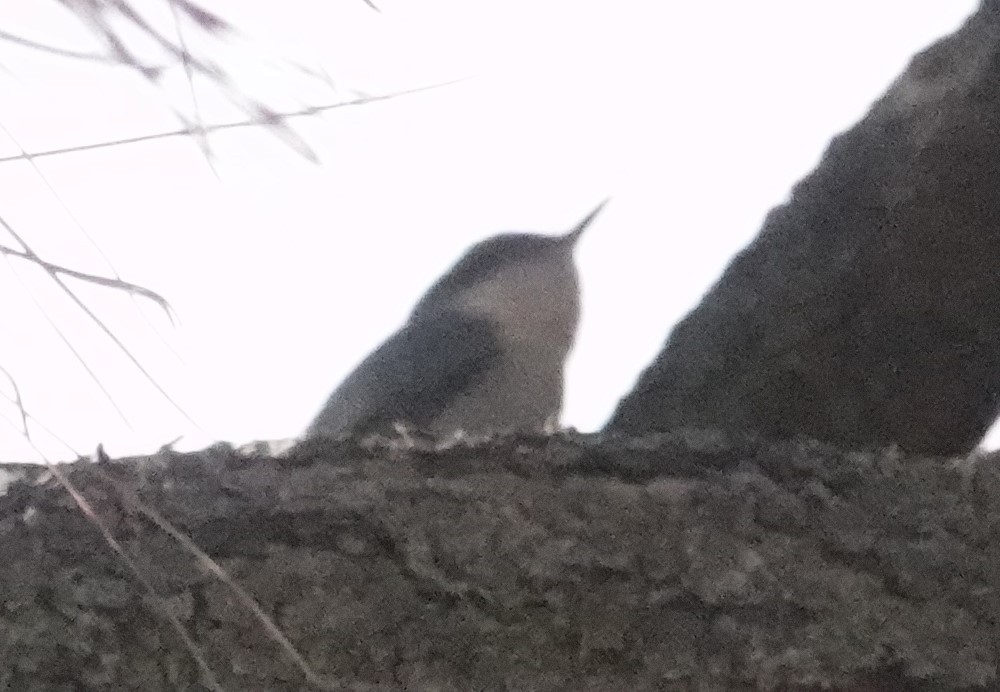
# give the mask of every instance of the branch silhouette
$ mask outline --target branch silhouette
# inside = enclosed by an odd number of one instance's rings
[[[311,116],[336,109],[369,104],[455,85],[467,81],[469,76],[382,94],[365,94],[349,100],[319,105],[309,106],[294,110],[277,112],[269,111],[250,118],[206,125],[202,127],[187,126],[176,129],[136,136],[57,148],[25,152],[0,158],[0,163],[28,160],[86,151],[95,150],[181,136],[194,136],[202,132],[209,133],[227,130],[263,126],[272,126],[286,119]]]

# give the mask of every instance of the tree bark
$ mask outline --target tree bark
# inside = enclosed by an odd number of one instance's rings
[[[619,409],[611,427],[629,433],[672,430],[654,437],[515,437],[436,449],[421,439],[371,446],[312,439],[283,456],[244,455],[227,448],[62,467],[81,494],[76,500],[44,467],[2,467],[12,477],[0,501],[0,687],[17,691],[406,689],[413,690],[847,690],[996,689],[1000,639],[1000,476],[995,457],[927,458],[894,451],[842,452],[819,444],[759,439],[816,436],[846,446],[954,453],[972,448],[996,414],[1000,379],[1000,283],[993,279],[1000,255],[1000,3],[989,0],[961,31],[921,54],[858,126],[833,142],[820,168],[797,187],[791,203],[772,212],[761,235],[732,265],[704,303],[676,329],[662,355]],[[172,526],[206,552],[251,602],[169,531]]]
[[[858,125],[832,141],[818,169],[797,185],[790,201],[770,213],[758,238],[736,258],[703,302],[675,328],[661,354],[618,408],[607,429],[635,434],[691,426],[753,432],[776,438],[806,437],[825,440],[843,447],[878,449],[894,443],[918,453],[961,454],[974,449],[997,416],[1000,405],[1000,185],[1000,2],[987,0],[962,29],[916,56],[908,68]]]
[[[232,591],[140,510],[150,507],[190,537],[250,593],[330,689],[491,690],[987,689],[996,684],[1000,591],[1000,476],[994,459],[903,459],[893,452],[844,454],[819,445],[776,444],[690,432],[640,440],[567,436],[504,439],[437,450],[420,442],[372,448],[323,440],[308,441],[281,458],[241,455],[228,448],[62,467],[156,592],[148,592],[66,491],[43,469],[25,469],[0,499],[0,632],[0,684],[10,690],[205,690],[205,678],[164,614],[172,613],[195,643],[223,690],[318,690]]]

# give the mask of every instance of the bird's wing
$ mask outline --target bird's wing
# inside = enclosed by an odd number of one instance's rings
[[[426,315],[402,328],[365,359],[331,396],[310,427],[307,435],[337,435],[368,431],[396,422],[407,422],[419,427],[426,425],[461,393],[481,380],[500,356],[497,337],[488,320],[454,313],[443,313],[439,315]]]

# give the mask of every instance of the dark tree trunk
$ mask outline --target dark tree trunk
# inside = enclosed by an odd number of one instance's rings
[[[990,460],[903,460],[891,454],[840,454],[826,448],[689,434],[637,441],[557,437],[498,441],[479,448],[373,450],[315,440],[282,458],[244,457],[226,449],[65,467],[105,524],[150,581],[158,596],[149,594],[70,497],[43,469],[22,471],[37,480],[16,482],[0,500],[0,684],[10,690],[202,690],[198,666],[162,613],[172,612],[200,649],[223,690],[316,690],[236,596],[120,494],[162,513],[246,588],[318,674],[340,682],[334,689],[523,690],[953,689],[996,684],[1000,585],[1000,473]]]
[[[920,54],[859,124],[832,142],[819,168],[796,187],[791,201],[771,212],[759,237],[736,258],[703,303],[675,328],[661,354],[617,410],[608,429],[632,434],[693,426],[755,432],[777,438],[806,436],[853,448],[879,448],[895,443],[912,452],[959,455],[974,448],[996,417],[1000,403],[1000,33],[1000,4],[991,0],[959,31]]]

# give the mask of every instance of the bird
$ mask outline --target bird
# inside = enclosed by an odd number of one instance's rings
[[[306,438],[377,434],[390,435],[404,426],[438,437],[454,435],[483,436],[519,432],[550,433],[558,424],[563,400],[565,363],[575,341],[580,311],[580,289],[574,254],[578,241],[609,200],[604,200],[568,233],[555,235],[520,232],[499,233],[474,245],[419,300],[403,326],[371,353],[333,392],[305,432]]]

